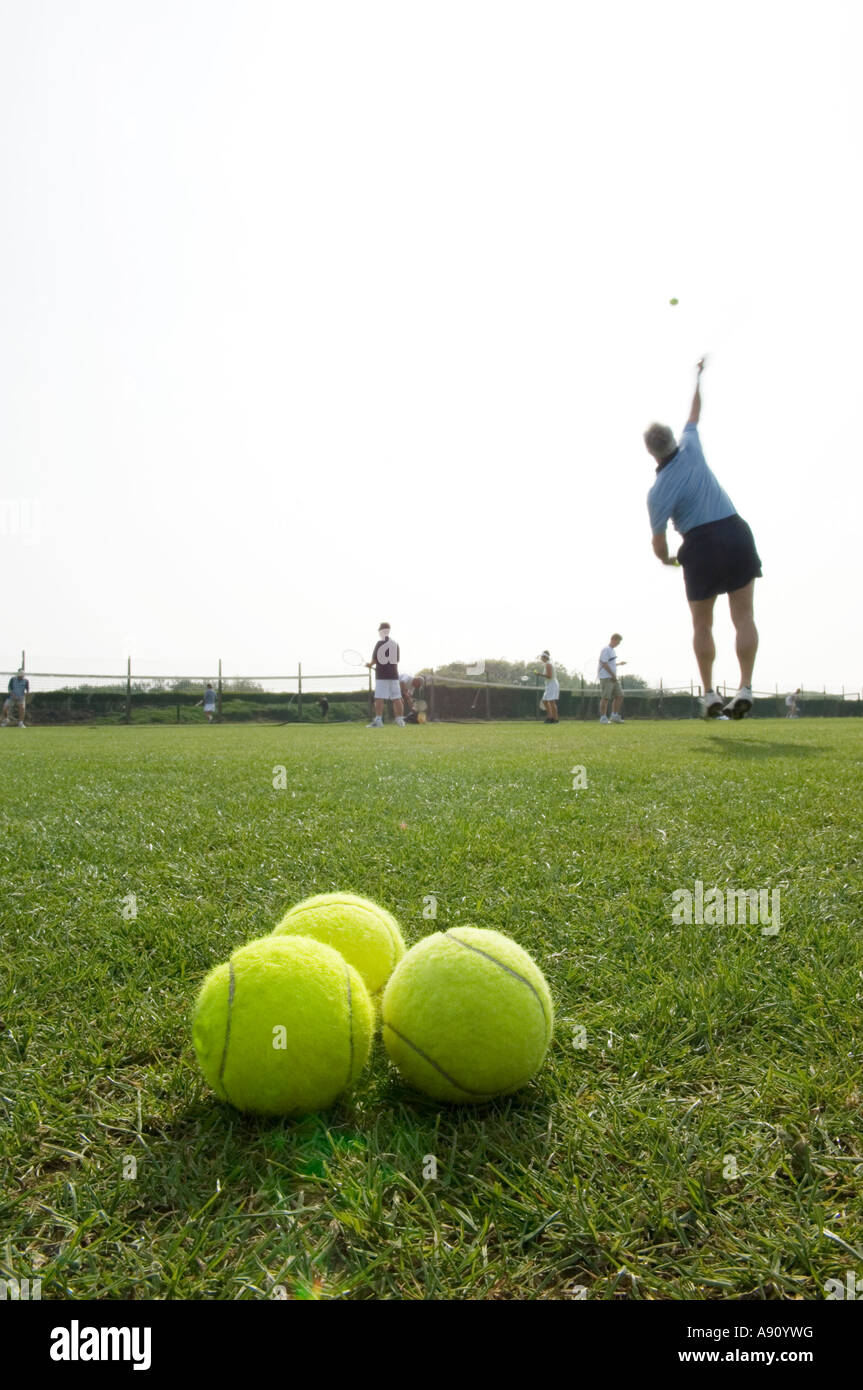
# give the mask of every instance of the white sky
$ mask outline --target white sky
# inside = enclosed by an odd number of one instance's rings
[[[6,582],[0,629],[0,667],[14,668],[24,647],[31,671],[120,672],[130,651],[137,673],[235,673],[340,672],[344,647],[371,648],[380,618],[390,619],[407,667],[481,657],[533,658],[541,649],[590,676],[611,629],[620,629],[629,670],[674,685],[697,679],[681,576],[653,559],[644,497],[654,475],[640,435],[654,417],[680,429],[688,413],[696,358],[709,351],[701,429],[707,460],[753,529],[765,569],[755,597],[762,641],[755,686],[861,688],[861,441],[861,6],[855,2],[624,0],[620,3],[486,0],[302,0],[0,0],[0,530]],[[723,599],[716,678],[737,684],[728,612]]]

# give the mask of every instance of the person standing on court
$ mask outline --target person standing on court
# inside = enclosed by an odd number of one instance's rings
[[[383,727],[383,708],[385,701],[392,700],[396,725],[404,726],[402,692],[399,678],[398,663],[400,654],[398,644],[390,637],[391,629],[389,623],[382,623],[379,628],[378,639],[373,651],[371,661],[366,665],[376,670],[375,693],[375,717],[367,727]]]
[[[559,722],[558,703],[560,692],[560,687],[548,650],[542,652],[540,658],[544,662],[543,675],[546,682],[541,703],[546,713],[545,724],[555,724]]]
[[[17,723],[19,728],[25,728],[26,701],[30,691],[29,681],[25,676],[23,668],[19,668],[15,676],[11,678],[8,684],[8,696],[10,702],[9,713],[3,722],[14,722],[13,710],[17,710],[18,718]]]
[[[624,722],[620,713],[623,701],[623,691],[617,676],[617,666],[626,663],[619,663],[616,656],[616,648],[622,640],[621,635],[616,632],[612,634],[608,645],[602,649],[599,659],[598,674],[601,695],[600,704],[600,724],[606,724],[613,722]],[[612,699],[612,712],[610,720],[607,716],[608,699]]]
[[[686,594],[693,622],[693,645],[704,693],[701,698],[702,716],[712,719],[722,714],[734,719],[743,718],[752,708],[752,676],[759,639],[753,616],[754,582],[763,573],[752,533],[705,462],[698,431],[701,407],[700,382],[706,359],[697,364],[696,386],[689,417],[678,444],[669,426],[653,423],[643,436],[648,451],[656,461],[656,479],[647,496],[654,554],[663,564],[683,566]],[[736,633],[736,651],[740,667],[740,687],[726,704],[713,688],[714,643],[713,618],[716,596],[728,593],[730,613]],[[676,560],[668,554],[666,530],[669,518],[684,539]]]
[[[203,711],[208,723],[212,724],[216,711],[216,693],[214,688],[210,682],[206,688],[203,699],[197,703],[196,707],[203,706]]]

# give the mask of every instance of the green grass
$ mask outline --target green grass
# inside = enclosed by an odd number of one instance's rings
[[[0,1277],[41,1277],[43,1298],[261,1298],[281,1288],[288,1298],[570,1298],[578,1285],[592,1298],[822,1298],[825,1279],[863,1272],[860,1003],[863,992],[861,921],[861,727],[854,721],[761,721],[751,724],[440,726],[394,730],[240,727],[4,730],[0,736],[2,991],[0,995]],[[389,1067],[379,1040],[362,1087],[331,1111],[295,1122],[245,1118],[215,1100],[198,1073],[190,1042],[189,1013],[202,974],[239,944],[268,931],[289,903],[336,887],[375,897],[398,915],[410,943],[432,929],[471,922],[513,934],[548,975],[559,1015],[548,1062],[523,1094],[478,1109],[440,1107],[411,1092]],[[672,890],[708,886],[781,889],[782,927],[673,925]],[[574,765],[586,767],[588,788],[572,789]],[[424,900],[436,895],[437,921],[423,918]],[[277,765],[287,767],[287,789],[272,787]],[[438,1178],[424,1179],[426,1155],[437,1159]],[[122,915],[127,894],[136,895],[137,918]]]

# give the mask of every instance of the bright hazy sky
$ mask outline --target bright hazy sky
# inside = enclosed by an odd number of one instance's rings
[[[371,649],[379,620],[389,619],[407,667],[484,657],[532,658],[541,650],[594,677],[599,649],[618,628],[629,670],[670,685],[697,681],[681,575],[654,560],[644,499],[654,473],[640,436],[653,418],[680,428],[687,418],[697,357],[709,352],[700,434],[708,462],[753,530],[765,568],[755,599],[762,640],[756,688],[863,686],[860,561],[861,488],[861,37],[863,8],[836,0],[625,0],[613,5],[551,0],[320,0],[2,0],[0,60],[0,526],[5,576],[0,667],[59,672],[120,672],[131,652],[136,673],[239,674],[343,671],[343,648]],[[727,606],[722,599],[716,679],[737,684]]]

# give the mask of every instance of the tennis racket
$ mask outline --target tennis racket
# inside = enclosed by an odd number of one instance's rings
[[[366,666],[366,662],[360,652],[354,649],[345,649],[342,654],[342,659],[344,663],[353,666]]]
[[[414,709],[419,713],[423,713],[427,711],[428,705],[426,700],[422,699],[413,700]]]

